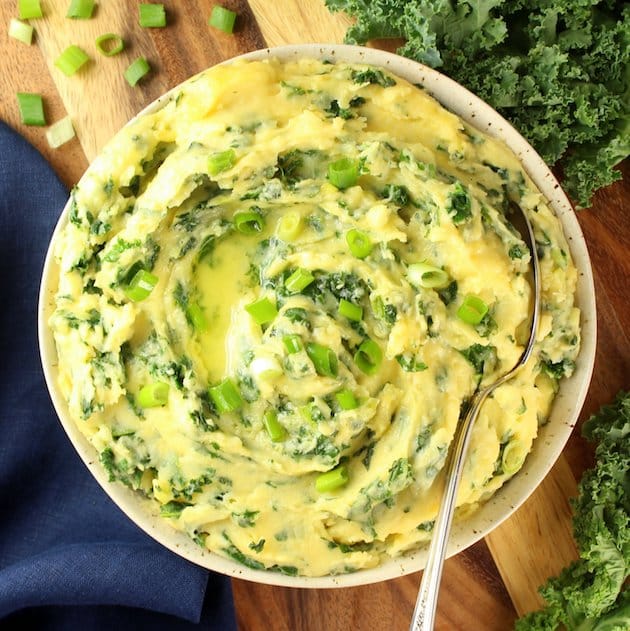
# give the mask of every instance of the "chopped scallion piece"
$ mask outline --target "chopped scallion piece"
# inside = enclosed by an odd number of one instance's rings
[[[438,267],[422,262],[409,265],[407,269],[407,278],[411,284],[417,287],[430,288],[444,288],[450,281],[448,275],[445,271]]]
[[[212,26],[228,34],[232,35],[237,14],[234,12],[219,5],[215,5],[212,10],[211,15],[208,22],[210,26]]]
[[[209,387],[208,391],[211,398],[220,413],[226,413],[234,411],[238,409],[242,406],[243,402],[241,395],[238,388],[230,378],[226,378],[217,385]]]
[[[488,311],[489,309],[487,304],[479,297],[471,294],[467,294],[457,311],[457,316],[464,322],[468,324],[475,325],[479,324]]]
[[[263,424],[272,442],[282,442],[286,437],[286,430],[280,423],[277,418],[277,413],[273,410],[268,410],[263,417]]]
[[[160,28],[166,26],[166,16],[165,9],[163,4],[148,4],[144,3],[139,5],[139,22],[141,27],[146,28]]]
[[[283,375],[282,367],[279,362],[275,357],[265,356],[260,357],[256,357],[251,361],[250,368],[252,374],[257,381],[268,382],[273,382]]]
[[[245,306],[246,311],[249,313],[257,324],[262,325],[266,324],[274,320],[278,313],[278,311],[274,303],[270,301],[267,297],[264,297]]]
[[[236,154],[233,148],[225,151],[215,153],[210,156],[208,160],[208,172],[213,176],[232,167],[236,161]]]
[[[8,32],[9,36],[27,45],[31,45],[33,32],[34,30],[32,26],[16,19],[11,19]]]
[[[302,216],[296,211],[287,211],[281,218],[278,224],[278,236],[281,240],[289,242],[295,240],[302,230],[303,226]]]
[[[43,14],[40,3],[40,0],[18,0],[18,14],[20,19],[30,19],[39,18],[43,17]]]
[[[302,268],[297,268],[285,281],[285,287],[290,293],[294,294],[300,292],[313,282],[315,278],[309,271]]]
[[[236,229],[240,232],[246,234],[253,234],[261,232],[265,225],[264,218],[258,212],[252,211],[235,212],[233,219]]]
[[[336,355],[333,350],[326,346],[316,343],[308,343],[306,346],[306,351],[314,366],[317,373],[324,376],[332,377],[336,377],[338,373],[338,360]]]
[[[144,57],[139,57],[128,66],[124,73],[124,76],[130,86],[134,87],[150,70],[150,65]]]
[[[359,347],[354,356],[354,362],[361,371],[368,375],[374,375],[382,363],[382,352],[378,344],[368,337],[362,343]]]
[[[333,469],[316,477],[315,485],[317,492],[324,493],[333,491],[345,485],[349,480],[347,469],[345,465],[341,465]]]
[[[125,294],[134,302],[139,302],[145,300],[151,293],[157,284],[158,280],[158,277],[144,269],[140,269],[136,273],[125,290]]]
[[[197,303],[192,303],[187,306],[186,311],[186,315],[188,320],[191,324],[196,332],[204,332],[207,328],[208,324],[202,309]]]
[[[71,0],[66,16],[67,18],[78,19],[91,19],[95,3],[94,0]]]
[[[155,407],[161,407],[167,404],[169,391],[169,384],[164,382],[155,382],[144,386],[143,386],[138,393],[136,398],[139,405],[144,408]]]
[[[340,301],[338,309],[338,313],[343,316],[351,320],[358,322],[362,320],[363,316],[363,308],[342,298]]]
[[[18,93],[17,96],[18,104],[22,123],[26,125],[41,126],[47,125],[46,123],[43,106],[43,101],[41,95],[28,93]]]
[[[338,403],[342,410],[352,410],[358,408],[358,403],[352,391],[347,388],[343,388],[343,389],[336,393],[335,397]]]
[[[285,348],[288,354],[292,354],[297,353],[303,350],[303,346],[302,341],[300,336],[296,334],[289,334],[284,336],[282,340]]]
[[[121,36],[113,33],[106,33],[96,38],[95,43],[97,49],[103,56],[113,56],[121,52],[124,47],[124,42]]]
[[[358,179],[359,171],[357,163],[347,158],[342,158],[334,162],[333,162],[328,165],[328,180],[337,188],[343,190],[355,185]]]
[[[67,76],[73,76],[83,65],[89,61],[89,56],[79,47],[75,45],[71,45],[65,49],[59,57],[54,62],[55,66]]]
[[[50,146],[56,148],[64,144],[75,137],[75,133],[70,116],[67,116],[50,126],[50,127],[46,132],[46,137]]]
[[[346,234],[346,241],[352,255],[359,259],[363,259],[369,255],[372,249],[372,243],[370,237],[366,234],[356,229],[351,229]]]

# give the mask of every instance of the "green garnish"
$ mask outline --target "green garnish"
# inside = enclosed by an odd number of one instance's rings
[[[299,293],[313,282],[315,278],[309,271],[302,268],[297,268],[286,280],[284,284],[288,292],[292,294]]]
[[[306,351],[314,366],[317,373],[324,376],[332,377],[336,377],[338,373],[338,360],[336,355],[333,350],[326,346],[316,343],[311,342],[306,344]]]
[[[136,397],[136,401],[142,408],[161,407],[167,404],[169,391],[169,384],[164,382],[153,382],[142,387]]]
[[[366,258],[372,252],[372,243],[370,237],[366,234],[356,229],[351,229],[346,234],[346,241],[353,256],[360,259]]]
[[[215,5],[212,10],[208,23],[211,26],[228,34],[232,34],[237,15],[236,13],[219,5]]]
[[[261,232],[266,224],[263,217],[260,213],[253,211],[242,211],[235,213],[233,220],[235,228],[240,232],[244,234],[253,234]]]
[[[316,477],[315,485],[316,489],[319,493],[326,493],[337,489],[345,485],[349,480],[347,469],[345,465],[341,465],[333,469]]]
[[[340,315],[345,317],[350,320],[358,322],[362,320],[363,316],[363,308],[360,306],[346,300],[342,298],[339,303],[338,312]]]
[[[85,64],[89,61],[89,56],[79,47],[75,45],[71,45],[64,50],[59,57],[55,60],[54,65],[67,76],[72,76]]]
[[[124,47],[124,41],[119,35],[112,33],[106,33],[96,38],[95,45],[100,54],[107,56],[113,56],[121,52]]]
[[[151,293],[157,284],[158,280],[158,277],[144,269],[139,269],[131,280],[125,290],[125,294],[134,302],[139,302],[145,300]]]
[[[71,0],[66,16],[67,18],[76,19],[91,19],[95,4],[93,0]]]
[[[166,26],[166,15],[164,5],[160,4],[139,4],[139,23],[142,28],[160,28]]]
[[[238,388],[230,378],[226,378],[217,385],[209,387],[208,392],[219,413],[226,413],[238,410],[244,403]]]
[[[354,356],[354,362],[361,371],[368,375],[372,375],[376,373],[382,362],[382,352],[378,344],[369,338],[368,338],[362,342]]]
[[[150,65],[144,57],[139,57],[127,67],[124,73],[124,76],[130,86],[134,87],[139,81],[149,73],[150,69]]]
[[[457,311],[457,316],[464,322],[468,324],[475,325],[479,324],[487,313],[489,309],[487,304],[480,297],[470,294],[465,296],[463,301]]]
[[[224,151],[215,153],[210,156],[208,160],[208,170],[210,175],[214,176],[232,167],[236,161],[236,154],[233,148]]]
[[[249,313],[257,324],[263,325],[273,321],[278,314],[278,311],[274,303],[270,301],[266,296],[245,306],[246,311]]]
[[[343,190],[355,185],[358,179],[359,173],[359,167],[357,163],[347,158],[342,158],[334,162],[333,162],[328,165],[328,178],[331,184],[341,190]]]
[[[17,95],[18,105],[22,123],[26,125],[37,126],[44,126],[46,123],[43,106],[43,101],[41,95],[28,93],[18,93]]]

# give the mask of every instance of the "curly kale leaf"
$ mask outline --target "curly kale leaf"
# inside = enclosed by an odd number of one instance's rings
[[[573,504],[574,514],[573,527],[581,558],[540,589],[548,604],[545,609],[526,616],[517,622],[516,631],[538,631],[559,629],[561,624],[569,631],[622,631],[630,628],[630,590],[625,588],[630,572],[630,393],[621,392],[611,405],[605,406],[585,423],[583,430],[584,437],[598,442],[595,454],[596,466],[585,472],[579,484],[577,497]]]

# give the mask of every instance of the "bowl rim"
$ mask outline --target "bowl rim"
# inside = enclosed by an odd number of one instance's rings
[[[553,404],[549,421],[541,428],[523,468],[471,516],[453,525],[446,556],[452,556],[477,542],[513,514],[536,489],[558,458],[576,423],[587,393],[594,365],[596,341],[596,309],[593,276],[587,247],[573,208],[550,169],[517,130],[486,103],[455,81],[433,69],[393,53],[373,48],[340,44],[300,44],[268,48],[252,51],[221,62],[218,66],[228,65],[241,60],[262,60],[274,57],[285,61],[304,57],[377,66],[412,83],[420,83],[439,103],[477,129],[502,140],[519,158],[525,170],[547,200],[560,221],[578,272],[577,298],[581,313],[581,347],[575,373],[568,379],[563,379]],[[61,213],[50,241],[44,263],[38,301],[38,335],[41,361],[48,390],[62,427],[89,471],[117,506],[146,533],[173,552],[202,567],[236,578],[272,585],[305,588],[334,588],[364,585],[396,578],[423,569],[426,561],[426,547],[407,555],[389,560],[374,568],[363,569],[353,573],[318,577],[288,576],[263,570],[254,570],[198,546],[186,534],[174,529],[151,509],[151,503],[121,484],[110,481],[94,449],[69,416],[66,403],[57,384],[55,343],[48,322],[58,275],[53,252],[55,243],[68,218],[70,198]],[[127,122],[125,128],[141,116],[158,111],[183,84],[179,84],[149,104]]]

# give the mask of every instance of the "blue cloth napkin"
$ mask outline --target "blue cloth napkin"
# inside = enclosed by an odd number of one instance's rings
[[[79,629],[124,631],[142,629],[177,631],[195,629],[229,631],[237,629],[229,580],[200,568],[165,549],[140,530],[113,503],[88,472],[63,432],[47,393],[38,352],[36,319],[38,288],[47,245],[68,193],[40,154],[0,121],[0,366],[0,629],[74,630]]]

